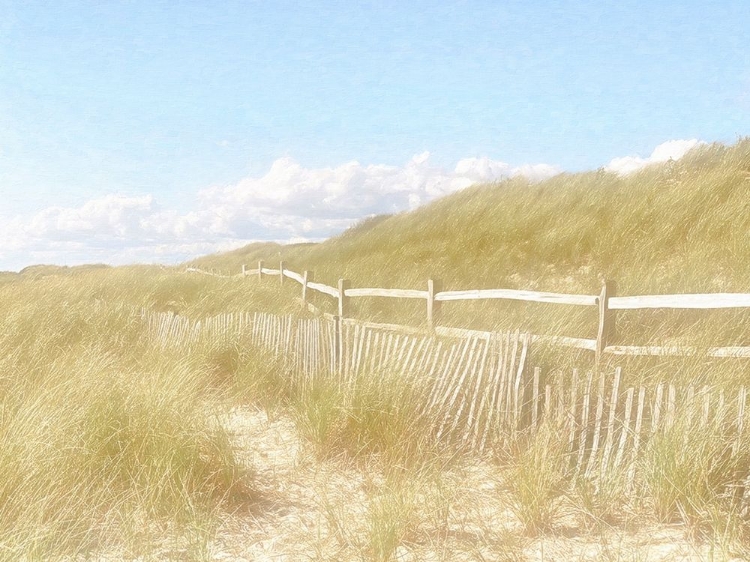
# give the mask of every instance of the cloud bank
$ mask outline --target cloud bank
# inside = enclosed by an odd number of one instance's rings
[[[181,212],[161,206],[153,195],[134,196],[107,194],[76,207],[50,206],[31,216],[16,216],[0,220],[0,269],[17,269],[36,263],[75,264],[101,262],[115,264],[142,262],[174,263],[212,252],[230,250],[255,241],[317,241],[338,233],[366,216],[410,210],[479,182],[490,182],[521,175],[537,182],[562,172],[558,167],[547,164],[513,165],[485,157],[460,159],[452,170],[432,164],[428,151],[413,157],[402,166],[364,165],[354,161],[328,168],[305,168],[290,157],[277,159],[263,176],[245,178],[233,185],[212,187],[195,194],[192,210]],[[702,141],[694,139],[668,141],[656,147],[648,158],[630,156],[612,159],[605,169],[625,175],[650,164],[679,158]]]
[[[17,269],[33,263],[72,264],[98,262],[117,264],[140,262],[174,263],[207,253],[232,249],[254,241],[287,241],[320,240],[340,232],[363,217],[409,210],[478,182],[494,181],[521,175],[537,181],[560,173],[560,168],[545,164],[513,167],[506,163],[486,158],[468,158],[459,161],[452,171],[432,164],[428,151],[413,157],[402,166],[364,165],[354,161],[327,168],[306,168],[288,156],[276,160],[264,176],[245,178],[233,185],[211,187],[196,194],[192,211],[181,213],[161,206],[153,195],[131,196],[108,194],[75,207],[50,206],[32,216],[16,217],[0,222],[0,269]]]
[[[620,175],[627,175],[635,172],[649,165],[682,158],[689,151],[695,147],[706,143],[697,139],[691,139],[689,140],[671,140],[658,145],[653,151],[649,157],[643,158],[636,156],[628,156],[615,158],[604,168],[608,171],[614,172]]]

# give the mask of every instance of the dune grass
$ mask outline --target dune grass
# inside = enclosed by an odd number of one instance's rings
[[[227,434],[216,420],[225,400],[217,384],[212,386],[214,374],[209,350],[186,357],[156,347],[145,336],[139,314],[121,299],[103,300],[104,293],[119,293],[133,300],[144,300],[133,272],[91,272],[82,277],[56,276],[13,282],[0,287],[0,455],[0,560],[50,560],[90,552],[113,551],[123,558],[135,556],[132,548],[149,551],[170,535],[178,542],[196,542],[219,512],[253,501],[253,475],[235,459]],[[141,279],[140,289],[149,283]]]
[[[267,267],[277,267],[280,259],[293,271],[314,270],[315,280],[335,286],[339,278],[350,279],[352,287],[381,287],[426,289],[428,279],[441,279],[446,290],[493,288],[509,288],[598,295],[604,278],[617,281],[617,295],[719,292],[750,292],[750,258],[750,139],[744,137],[731,146],[717,144],[698,146],[678,161],[650,166],[625,178],[602,170],[582,173],[564,173],[543,182],[531,183],[521,178],[471,187],[411,212],[370,219],[320,244],[254,244],[235,251],[196,259],[190,265],[239,274],[243,263],[253,269],[263,259]],[[608,343],[619,345],[688,345],[700,348],[750,345],[750,309],[668,310],[617,311],[615,333]],[[506,301],[444,302],[441,324],[478,329],[520,329],[531,333],[596,338],[597,314],[596,308]],[[425,326],[426,318],[424,302],[376,298],[352,298],[350,315],[367,320]],[[660,364],[668,371],[706,372],[706,362],[695,360],[628,359],[606,356],[610,367],[629,363],[643,377],[660,376]],[[750,361],[710,361],[713,378],[738,381],[750,375]],[[585,369],[591,364],[591,354],[560,350],[548,353],[551,364],[571,362]],[[313,294],[314,305],[335,313],[335,302],[325,295]]]
[[[243,310],[299,312],[297,284],[180,274],[176,268],[133,267],[125,268],[35,268],[2,278],[0,291],[0,558],[43,560],[116,548],[134,557],[169,533],[202,549],[221,510],[253,501],[253,479],[235,458],[217,415],[232,403],[254,401],[269,409],[288,408],[319,458],[349,457],[388,474],[370,493],[366,522],[370,538],[362,548],[363,559],[388,560],[418,533],[423,486],[433,487],[442,468],[461,456],[459,451],[423,430],[413,408],[419,388],[398,373],[372,373],[345,386],[322,379],[308,386],[294,386],[282,367],[239,340],[198,345],[189,352],[157,346],[145,336],[137,310],[169,311],[195,319],[223,312]],[[194,265],[235,273],[263,258],[272,268],[282,259],[295,271],[314,270],[316,280],[335,285],[337,278],[350,278],[352,285],[424,289],[428,278],[441,278],[446,289],[513,288],[597,294],[602,278],[616,279],[621,295],[684,292],[750,292],[750,139],[741,139],[733,146],[711,145],[697,148],[680,161],[653,166],[625,178],[602,171],[562,175],[534,185],[520,179],[471,188],[411,213],[374,218],[320,245],[255,245],[235,252],[196,260]],[[630,517],[682,522],[697,534],[725,544],[747,544],[747,522],[742,511],[742,493],[727,487],[739,481],[748,462],[744,455],[727,455],[728,448],[748,449],[745,435],[738,442],[720,418],[703,427],[678,419],[672,432],[653,435],[640,460],[635,499],[625,494],[621,473],[597,484],[572,478],[567,460],[554,453],[559,436],[547,427],[496,462],[508,474],[505,488],[514,514],[529,535],[555,530],[577,516],[587,526],[618,524]],[[616,344],[750,345],[750,317],[746,311],[643,311],[618,314]],[[596,328],[595,310],[522,303],[445,304],[442,323],[482,329],[508,328],[592,338]],[[635,384],[671,381],[734,391],[750,374],[750,361],[679,358],[612,359]],[[424,325],[424,304],[362,299],[353,303],[352,314],[367,319]],[[591,364],[589,354],[541,350],[529,362],[548,370]],[[332,312],[332,301],[316,295],[316,304]]]

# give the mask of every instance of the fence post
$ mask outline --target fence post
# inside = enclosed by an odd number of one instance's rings
[[[339,279],[338,284],[338,314],[335,318],[336,348],[336,363],[339,374],[343,373],[343,356],[344,320],[349,314],[348,299],[344,293],[350,286],[350,280]]]
[[[441,301],[435,301],[435,294],[442,291],[442,282],[439,280],[428,279],[428,286],[427,309],[427,318],[428,328],[433,331],[439,319],[441,308]]]
[[[339,279],[338,284],[338,314],[342,319],[348,316],[348,298],[345,294],[345,291],[350,288],[350,281],[343,279]]]
[[[284,282],[284,276],[285,262],[282,260],[279,267],[280,273],[280,286],[282,286],[283,288]]]
[[[596,347],[596,357],[595,359],[597,368],[599,367],[602,354],[609,340],[613,339],[615,332],[615,317],[614,312],[609,309],[608,304],[609,298],[616,295],[616,281],[604,280],[599,298],[599,317]]]
[[[246,275],[246,266],[244,263],[242,266],[242,273],[243,279]]]
[[[314,280],[314,275],[313,271],[306,270],[303,272],[302,295],[302,304],[303,308],[307,309],[307,291],[308,287],[307,286],[309,282]]]
[[[334,330],[333,329],[334,340],[333,344],[334,348],[334,370],[336,374],[341,374],[343,345],[342,336],[342,324],[341,317],[337,315],[333,316]]]
[[[262,281],[262,275],[263,263],[265,263],[261,260],[259,260],[258,265],[258,277],[259,281]]]

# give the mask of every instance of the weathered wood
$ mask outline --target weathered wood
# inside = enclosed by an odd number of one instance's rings
[[[335,371],[338,375],[342,375],[342,357],[343,351],[341,318],[338,316],[334,316],[333,322],[334,334],[334,359]]]
[[[307,285],[308,289],[315,290],[322,293],[327,294],[332,297],[338,299],[339,297],[339,293],[337,289],[333,287],[326,285],[322,283],[312,282],[308,282]]]
[[[614,462],[614,469],[618,469],[622,460],[630,428],[631,415],[634,393],[634,387],[629,387],[626,393],[626,398],[624,420],[621,429],[620,438],[618,447]]]
[[[425,299],[429,296],[427,291],[403,289],[368,288],[367,288],[355,288],[351,289],[347,289],[345,293],[345,297],[378,297],[395,298],[418,299]]]
[[[258,271],[257,269],[258,277],[259,281],[262,281],[263,271],[263,264],[264,264],[263,260],[259,260],[258,263]]]
[[[485,371],[487,358],[490,346],[490,342],[484,342],[484,346],[481,359],[478,364],[479,366],[476,378],[475,390],[469,401],[470,405],[467,421],[467,427],[464,434],[464,443],[471,432],[472,438],[472,448],[475,446],[479,431],[479,425],[481,420],[480,415],[481,406],[484,401],[484,397],[480,398],[483,389],[482,386],[484,371]],[[476,406],[479,400],[479,407]]]
[[[593,436],[592,447],[585,473],[587,478],[591,475],[596,462],[596,459],[599,446],[603,413],[604,401],[605,379],[605,375],[604,371],[601,371],[597,394],[597,403],[595,417],[594,435]]]
[[[345,279],[339,279],[338,284],[338,314],[340,318],[345,318],[349,316],[348,298],[347,297],[346,292],[350,285],[349,281]]]
[[[615,373],[610,400],[610,404],[605,443],[602,457],[601,468],[601,477],[604,478],[608,467],[609,458],[613,444],[615,428],[615,418],[617,407],[620,378],[621,378],[621,368],[617,366]]]
[[[435,295],[442,290],[442,281],[438,280],[428,279],[427,302],[427,324],[429,329],[433,330],[440,319],[441,303],[435,300]]]
[[[303,283],[303,275],[301,275],[289,269],[284,268],[283,272],[283,276],[290,279],[296,281],[301,284]]]
[[[644,356],[691,356],[704,351],[703,349],[692,346],[621,346],[608,346],[602,352],[615,355]],[[712,357],[750,357],[750,347],[732,346],[727,347],[715,347],[704,350],[706,355]]]
[[[598,327],[595,352],[595,358],[597,369],[600,364],[603,351],[607,344],[612,338],[614,334],[614,329],[613,327],[615,319],[613,314],[610,310],[609,305],[610,298],[614,296],[616,291],[616,285],[614,281],[606,280],[603,284],[598,300]]]
[[[639,451],[641,439],[641,431],[643,419],[643,414],[645,398],[645,389],[642,385],[639,389],[638,402],[633,441],[633,448],[631,453],[631,457],[627,475],[627,486],[628,490],[632,490],[636,466],[636,463]]]
[[[380,323],[364,321],[350,318],[347,318],[342,321],[347,324],[358,324],[366,328],[384,331],[398,332],[413,335],[421,335],[425,334],[425,330],[420,328],[395,324]]]
[[[750,307],[750,293],[711,293],[707,294],[687,294],[653,295],[618,297],[610,299],[609,308],[618,310],[631,309],[667,308],[684,309],[705,309],[738,308]]]
[[[564,294],[545,292],[505,289],[490,289],[484,290],[443,291],[435,294],[435,301],[473,300],[496,299],[521,300],[521,301],[547,303],[572,305],[595,306],[597,303],[597,297],[585,295]]]
[[[314,275],[313,271],[305,270],[302,277],[302,296],[301,298],[303,307],[307,307],[307,303],[308,297],[307,293],[308,291],[308,284],[313,281]]]
[[[283,286],[285,278],[285,262],[282,260],[279,265],[279,270],[280,286],[284,287]]]
[[[503,390],[502,383],[502,341],[498,338],[494,340],[497,357],[493,363],[495,369],[491,369],[489,386],[490,392],[490,401],[488,405],[487,420],[484,427],[484,431],[480,441],[479,450],[483,451],[488,437],[493,429],[492,423],[495,415],[496,405],[501,398]]]
[[[583,400],[581,416],[581,429],[579,437],[579,447],[575,471],[577,476],[583,468],[583,463],[586,451],[590,398],[591,389],[593,381],[593,371],[589,371]]]
[[[492,337],[492,332],[449,327],[440,326],[436,326],[434,330],[436,335],[443,337],[451,337],[464,339],[467,338],[479,338],[487,340]]]
[[[513,404],[513,429],[518,431],[520,418],[521,402],[521,387],[523,372],[523,361],[519,361],[519,363],[515,378]],[[514,369],[515,365],[515,358],[517,349],[517,345],[519,341],[519,332],[517,329],[514,335],[514,346],[511,358],[511,373]],[[526,346],[524,345],[522,356],[525,356],[525,352]]]
[[[596,351],[597,339],[577,338],[561,336],[537,335],[531,335],[531,342],[534,343],[538,342],[575,348],[593,351]]]
[[[568,451],[572,452],[574,447],[577,424],[576,418],[577,402],[578,369],[573,369],[571,378],[570,401],[570,409],[569,426]]]

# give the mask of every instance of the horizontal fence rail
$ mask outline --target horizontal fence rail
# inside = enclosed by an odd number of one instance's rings
[[[346,297],[385,297],[396,298],[419,299],[427,299],[430,294],[426,291],[417,290],[395,289],[369,288],[357,288],[355,289],[348,289],[344,292]]]
[[[600,295],[586,295],[507,289],[492,289],[443,291],[441,283],[436,280],[428,280],[428,290],[376,288],[350,288],[348,280],[339,280],[339,288],[314,281],[310,270],[300,274],[284,267],[283,261],[278,269],[266,268],[261,261],[256,269],[251,270],[243,266],[241,276],[279,276],[291,279],[302,285],[302,304],[307,307],[311,306],[307,297],[310,290],[325,294],[338,301],[338,316],[344,318],[348,309],[347,301],[351,298],[387,298],[420,299],[426,301],[427,324],[430,331],[441,335],[461,337],[477,331],[437,326],[442,302],[498,299],[573,306],[597,307],[599,312],[597,338],[583,338],[543,335],[532,335],[532,341],[580,349],[594,352],[597,366],[604,354],[620,356],[687,356],[702,354],[710,357],[741,358],[750,357],[750,347],[740,346],[713,347],[704,349],[688,346],[667,345],[663,346],[611,345],[607,342],[615,326],[615,310],[661,309],[709,309],[750,308],[750,293],[727,293],[615,296],[615,282],[604,282]],[[213,275],[217,274],[189,267],[187,271]],[[401,331],[412,332],[412,328],[400,326]]]
[[[503,450],[544,427],[554,432],[567,460],[571,482],[583,478],[596,484],[617,473],[629,491],[634,490],[642,463],[638,462],[660,436],[681,432],[680,439],[709,429],[721,432],[727,455],[747,454],[740,446],[747,431],[747,388],[729,392],[705,385],[680,387],[658,381],[646,386],[624,387],[620,370],[548,372],[528,366],[528,351],[532,336],[515,332],[479,332],[471,335],[403,334],[370,323],[324,316],[309,319],[250,312],[230,313],[194,321],[169,313],[141,312],[149,334],[163,346],[193,346],[225,341],[242,341],[266,352],[258,360],[269,361],[271,357],[287,381],[302,391],[314,388],[315,381],[331,380],[342,390],[344,399],[353,396],[360,384],[374,385],[383,392],[396,375],[416,390],[418,416],[427,423],[436,437],[476,452]],[[732,486],[745,486],[745,476],[738,474]]]
[[[531,291],[503,289],[492,289],[486,290],[445,291],[435,294],[435,301],[479,300],[486,299],[499,299],[518,300],[532,302],[575,305],[592,306],[597,306],[599,296],[578,295]]]
[[[733,308],[745,308],[750,307],[750,294],[740,293],[717,293],[713,294],[692,294],[658,295],[622,297],[610,297],[609,302],[609,308],[622,310],[629,309],[655,309],[662,308],[685,309],[710,309]]]

